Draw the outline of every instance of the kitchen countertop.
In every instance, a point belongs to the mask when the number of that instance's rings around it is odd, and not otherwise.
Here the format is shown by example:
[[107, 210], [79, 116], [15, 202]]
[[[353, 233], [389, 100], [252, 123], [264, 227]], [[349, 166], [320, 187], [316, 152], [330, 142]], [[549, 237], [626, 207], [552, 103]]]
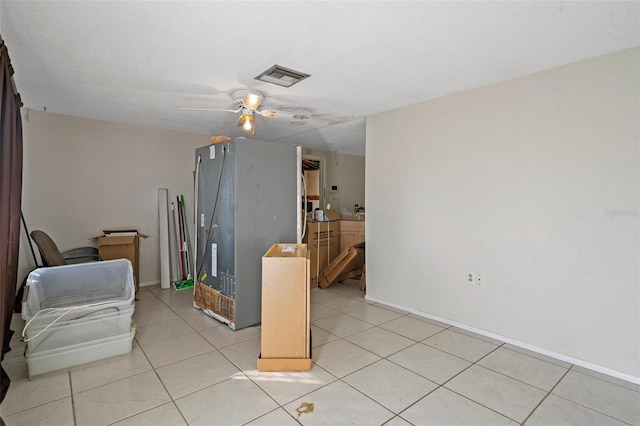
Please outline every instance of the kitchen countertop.
[[341, 220], [346, 221], [363, 221], [365, 220], [365, 216], [361, 214], [357, 214], [359, 215], [341, 217], [340, 221]]

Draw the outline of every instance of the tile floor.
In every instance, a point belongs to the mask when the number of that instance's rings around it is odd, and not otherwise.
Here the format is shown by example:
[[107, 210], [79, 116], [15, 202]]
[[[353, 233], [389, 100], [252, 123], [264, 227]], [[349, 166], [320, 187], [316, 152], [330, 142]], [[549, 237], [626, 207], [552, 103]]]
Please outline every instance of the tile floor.
[[[460, 329], [365, 300], [355, 281], [347, 281], [324, 290], [312, 289], [313, 368], [310, 372], [262, 373], [255, 371], [260, 347], [260, 328], [253, 326], [236, 332], [192, 308], [190, 291], [160, 290], [158, 286], [141, 288], [134, 318], [138, 326], [132, 354], [30, 381], [22, 354], [24, 347], [16, 337], [3, 364], [13, 382], [0, 410], [0, 415], [8, 425], [244, 425], [330, 425], [351, 424], [374, 425], [640, 425], [640, 387]], [[23, 325], [16, 315], [14, 329]]]

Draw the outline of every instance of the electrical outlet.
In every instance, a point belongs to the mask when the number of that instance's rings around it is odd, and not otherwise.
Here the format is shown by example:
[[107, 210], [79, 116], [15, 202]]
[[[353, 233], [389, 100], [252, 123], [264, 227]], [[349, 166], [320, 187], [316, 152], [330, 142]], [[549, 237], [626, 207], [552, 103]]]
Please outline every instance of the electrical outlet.
[[484, 274], [482, 273], [476, 273], [476, 282], [478, 286], [483, 286], [485, 285]]
[[476, 285], [476, 273], [474, 272], [467, 272], [467, 276], [466, 280], [467, 284], [472, 285]]

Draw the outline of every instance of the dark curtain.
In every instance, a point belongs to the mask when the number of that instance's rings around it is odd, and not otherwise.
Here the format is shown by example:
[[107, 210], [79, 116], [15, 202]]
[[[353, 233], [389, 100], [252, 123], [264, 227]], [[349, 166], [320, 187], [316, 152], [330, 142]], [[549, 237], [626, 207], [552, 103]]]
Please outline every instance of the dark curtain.
[[[8, 343], [13, 332], [9, 328], [14, 307], [17, 278], [18, 261], [20, 230], [23, 152], [22, 139], [22, 126], [20, 113], [21, 101], [13, 80], [13, 70], [7, 49], [0, 35], [0, 170], [0, 313], [2, 340], [3, 344], [2, 359], [9, 348]], [[1, 386], [0, 403], [4, 398], [9, 386], [10, 381], [3, 368], [1, 374]]]

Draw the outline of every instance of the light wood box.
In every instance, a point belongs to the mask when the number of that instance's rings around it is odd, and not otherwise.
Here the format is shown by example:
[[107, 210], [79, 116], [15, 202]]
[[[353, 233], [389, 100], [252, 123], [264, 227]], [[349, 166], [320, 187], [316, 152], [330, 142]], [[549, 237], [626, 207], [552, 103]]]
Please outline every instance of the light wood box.
[[311, 367], [310, 344], [310, 292], [309, 288], [310, 270], [310, 261], [306, 244], [274, 244], [262, 258], [262, 298], [261, 353], [258, 363], [258, 371], [308, 371]]

